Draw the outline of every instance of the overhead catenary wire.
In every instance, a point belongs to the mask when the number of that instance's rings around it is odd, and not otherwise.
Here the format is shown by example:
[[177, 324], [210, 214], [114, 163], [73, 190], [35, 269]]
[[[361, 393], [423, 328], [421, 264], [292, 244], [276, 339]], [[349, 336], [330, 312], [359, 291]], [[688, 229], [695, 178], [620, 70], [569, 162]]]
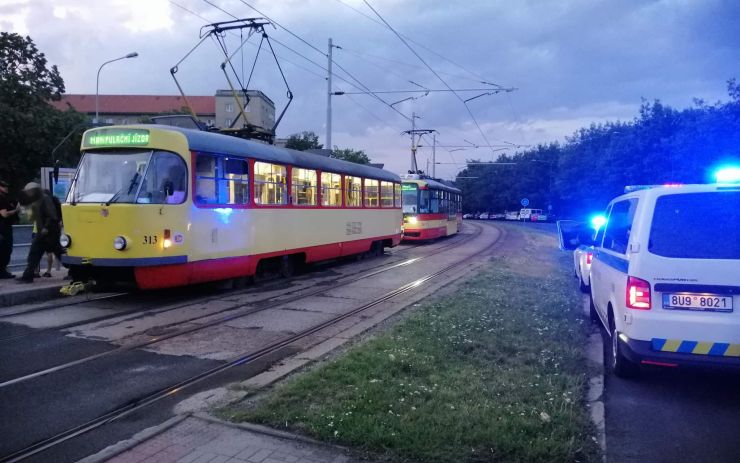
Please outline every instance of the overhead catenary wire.
[[[342, 78], [346, 82], [356, 88], [359, 85], [362, 89], [366, 91], [377, 100], [383, 103], [405, 119], [409, 121], [412, 119], [373, 92], [363, 83], [347, 70], [339, 63], [332, 59], [332, 63], [339, 69], [347, 75], [350, 79], [354, 81], [357, 85], [353, 84]], [[275, 20], [270, 17], [244, 0], [240, 0], [240, 2], [265, 18], [318, 53], [327, 58], [329, 58], [327, 54]]]
[[[464, 66], [451, 59], [446, 57], [405, 35], [401, 34], [402, 37], [424, 49], [430, 53], [450, 63], [467, 72], [477, 78], [476, 82], [482, 83], [493, 86], [499, 86], [501, 85], [489, 82], [482, 76], [468, 69]], [[335, 0], [339, 3], [352, 10], [371, 21], [385, 28], [385, 25], [376, 19], [356, 8], [346, 3], [342, 0]]]
[[[317, 77], [321, 79], [325, 79], [325, 77], [317, 73], [282, 56], [278, 55], [280, 59], [293, 66]], [[211, 23], [212, 21], [197, 13], [178, 3], [173, 0], [168, 0], [170, 4], [177, 7], [190, 14], [206, 22], [207, 23]], [[247, 44], [253, 47], [257, 47], [257, 45], [248, 41]], [[237, 37], [236, 33], [229, 31], [234, 37]], [[272, 40], [278, 43], [273, 37]], [[285, 47], [287, 48], [292, 51], [289, 47]], [[321, 67], [320, 65], [317, 66]]]
[[368, 0], [363, 0], [366, 5], [371, 9], [386, 26], [390, 30], [394, 33], [399, 40], [423, 63], [443, 84], [446, 87], [453, 92], [462, 103], [476, 126], [483, 139], [485, 140], [486, 144], [490, 144], [490, 142], [481, 128], [479, 123], [472, 112], [469, 107], [460, 95], [452, 89], [449, 85], [416, 51], [383, 17], [379, 12], [372, 7]]

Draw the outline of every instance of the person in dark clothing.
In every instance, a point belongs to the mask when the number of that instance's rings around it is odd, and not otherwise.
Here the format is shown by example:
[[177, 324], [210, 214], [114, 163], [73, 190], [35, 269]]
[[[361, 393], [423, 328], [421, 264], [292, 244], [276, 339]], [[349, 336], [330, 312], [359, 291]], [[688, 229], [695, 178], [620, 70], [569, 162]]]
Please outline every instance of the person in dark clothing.
[[13, 234], [12, 225], [17, 223], [20, 207], [16, 202], [12, 201], [9, 195], [9, 186], [7, 182], [0, 180], [0, 279], [14, 278], [14, 275], [6, 270], [9, 263], [13, 247]]
[[61, 219], [58, 215], [57, 209], [51, 196], [48, 192], [42, 191], [38, 183], [32, 182], [25, 186], [23, 192], [25, 201], [29, 202], [32, 211], [32, 215], [36, 225], [37, 233], [32, 242], [28, 255], [27, 266], [22, 276], [17, 282], [22, 283], [29, 283], [33, 281], [35, 271], [45, 253], [52, 252], [61, 260], [62, 250], [59, 240], [61, 230], [60, 225]]

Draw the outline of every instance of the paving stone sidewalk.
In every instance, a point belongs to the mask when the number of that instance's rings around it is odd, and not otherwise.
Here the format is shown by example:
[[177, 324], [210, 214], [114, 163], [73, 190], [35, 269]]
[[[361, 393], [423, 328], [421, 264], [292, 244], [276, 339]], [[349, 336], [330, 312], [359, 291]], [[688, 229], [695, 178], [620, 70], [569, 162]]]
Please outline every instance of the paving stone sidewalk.
[[307, 440], [301, 440], [279, 437], [282, 433], [277, 432], [268, 434], [212, 420], [199, 416], [190, 416], [171, 427], [147, 439], [108, 459], [102, 458], [86, 459], [82, 461], [106, 461], [110, 463], [275, 463], [352, 463], [356, 462], [340, 449]]

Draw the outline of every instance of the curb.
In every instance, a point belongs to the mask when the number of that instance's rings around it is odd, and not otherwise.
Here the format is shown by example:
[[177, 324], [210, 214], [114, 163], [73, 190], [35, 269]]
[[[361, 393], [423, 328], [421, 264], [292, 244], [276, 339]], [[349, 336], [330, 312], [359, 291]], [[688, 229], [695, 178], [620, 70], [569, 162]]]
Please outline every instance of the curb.
[[158, 425], [144, 429], [130, 438], [109, 446], [96, 453], [78, 461], [78, 463], [102, 463], [141, 444], [146, 441], [162, 433], [175, 426], [192, 415], [190, 414], [184, 414], [178, 415]]
[[39, 288], [29, 288], [26, 290], [11, 291], [0, 294], [0, 307], [8, 307], [16, 305], [24, 304], [55, 299], [60, 297], [59, 291], [65, 284], [59, 284], [61, 285], [50, 286]]
[[196, 413], [191, 416], [197, 419], [241, 430], [265, 435], [276, 438], [300, 442], [316, 446], [329, 447], [347, 452], [346, 448], [323, 442], [301, 435], [275, 429], [260, 425], [248, 423], [235, 423], [222, 420], [206, 413]]
[[[606, 463], [607, 459], [606, 446], [605, 411], [604, 388], [605, 383], [604, 372], [604, 351], [603, 342], [599, 326], [594, 326], [587, 342], [586, 349], [586, 355], [588, 362], [595, 367], [596, 373], [589, 378], [586, 400], [590, 413], [591, 420], [596, 430], [596, 435], [594, 439], [601, 449], [602, 455], [601, 461]], [[586, 299], [585, 308], [588, 315], [588, 300]]]

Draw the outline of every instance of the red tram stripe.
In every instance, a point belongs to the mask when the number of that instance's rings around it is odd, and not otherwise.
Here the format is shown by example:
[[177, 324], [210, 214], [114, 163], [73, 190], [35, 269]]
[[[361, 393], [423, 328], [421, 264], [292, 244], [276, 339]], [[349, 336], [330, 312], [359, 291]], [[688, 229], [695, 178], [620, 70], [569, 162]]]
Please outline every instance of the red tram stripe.
[[189, 262], [184, 264], [138, 267], [134, 268], [134, 273], [137, 286], [141, 289], [158, 289], [254, 275], [259, 261], [263, 259], [295, 254], [305, 253], [307, 263], [322, 261], [369, 251], [373, 241], [390, 239], [394, 247], [402, 241], [399, 235], [389, 235], [346, 242], [300, 248], [289, 250], [245, 256], [230, 257]]

